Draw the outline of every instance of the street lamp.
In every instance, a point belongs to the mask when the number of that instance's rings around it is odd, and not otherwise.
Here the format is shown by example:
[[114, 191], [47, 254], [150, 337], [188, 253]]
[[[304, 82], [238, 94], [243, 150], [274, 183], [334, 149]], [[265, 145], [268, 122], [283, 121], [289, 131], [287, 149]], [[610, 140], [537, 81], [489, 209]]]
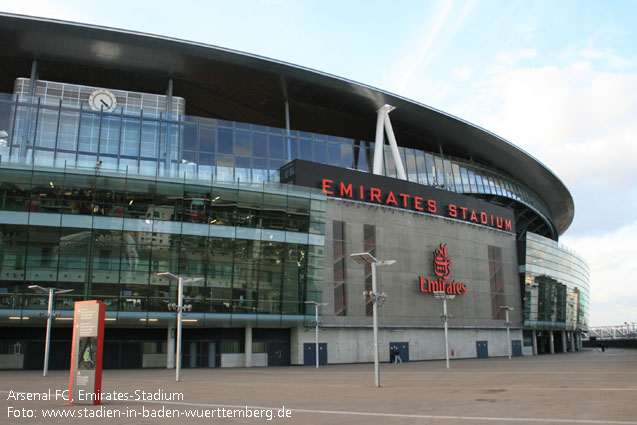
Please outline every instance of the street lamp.
[[359, 264], [370, 264], [372, 269], [372, 291], [364, 291], [363, 294], [365, 298], [370, 300], [373, 304], [373, 328], [374, 350], [375, 383], [376, 387], [380, 387], [379, 353], [378, 332], [378, 312], [379, 302], [385, 303], [386, 293], [378, 293], [377, 286], [377, 267], [389, 266], [395, 263], [395, 260], [388, 260], [384, 261], [377, 259], [371, 254], [368, 251], [363, 253], [350, 254], [351, 258]]
[[47, 327], [45, 345], [45, 351], [43, 373], [44, 377], [48, 376], [48, 367], [50, 344], [51, 320], [54, 315], [53, 310], [53, 302], [54, 294], [59, 294], [71, 292], [75, 289], [73, 289], [46, 288], [39, 285], [29, 285], [28, 288], [36, 291], [42, 293], [48, 293]]
[[305, 304], [314, 305], [315, 307], [315, 326], [316, 324], [315, 333], [315, 348], [316, 364], [316, 368], [319, 368], [319, 323], [320, 325], [318, 310], [319, 306], [324, 306], [329, 303], [319, 303], [315, 301], [305, 301]]
[[446, 367], [448, 370], [450, 366], [449, 361], [448, 331], [448, 320], [453, 316], [447, 313], [447, 299], [454, 299], [455, 295], [448, 294], [444, 291], [434, 291], [434, 295], [436, 299], [443, 299], [443, 313], [441, 317], [444, 323], [445, 347]]
[[507, 331], [508, 351], [508, 356], [509, 360], [511, 360], [512, 354], [510, 335], [510, 326], [511, 324], [509, 320], [509, 311], [513, 311], [513, 307], [507, 306], [500, 306], [499, 310], [504, 310], [506, 315], [505, 322], [506, 327]]
[[176, 363], [176, 380], [178, 383], [181, 379], [181, 357], [182, 335], [182, 315], [184, 311], [190, 311], [192, 307], [191, 305], [185, 306], [183, 304], [183, 283], [190, 283], [202, 280], [204, 278], [193, 278], [184, 280], [184, 276], [178, 276], [168, 272], [163, 272], [161, 273], [155, 273], [155, 275], [165, 278], [169, 280], [174, 280], [178, 281], [178, 303], [169, 305], [169, 308], [177, 311], [177, 340]]

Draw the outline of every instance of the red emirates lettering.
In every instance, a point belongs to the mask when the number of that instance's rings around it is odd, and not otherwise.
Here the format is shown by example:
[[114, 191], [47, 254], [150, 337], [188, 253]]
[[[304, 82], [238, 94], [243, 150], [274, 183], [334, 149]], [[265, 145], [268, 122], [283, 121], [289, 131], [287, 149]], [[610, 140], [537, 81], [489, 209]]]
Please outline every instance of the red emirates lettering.
[[395, 195], [390, 191], [385, 203], [388, 204], [392, 203], [394, 206], [398, 206], [398, 204], [396, 200]]
[[468, 208], [461, 206], [459, 208], [462, 212], [462, 219], [465, 220], [466, 220], [466, 213], [467, 209]]
[[325, 179], [323, 179], [322, 182], [322, 190], [325, 194], [329, 195], [333, 195], [334, 193], [335, 192], [328, 190], [331, 189], [331, 184], [335, 183], [334, 182], [333, 180]]
[[436, 201], [434, 200], [428, 200], [427, 203], [427, 211], [432, 214], [437, 212], [437, 208]]
[[350, 198], [354, 197], [353, 196], [353, 193], [352, 184], [346, 185], [345, 184], [341, 182], [340, 185], [340, 197], [347, 196]]
[[380, 198], [381, 194], [381, 190], [377, 188], [373, 188], [373, 186], [370, 190], [370, 201], [375, 202], [382, 203], [381, 199]]
[[403, 202], [403, 206], [404, 208], [408, 208], [409, 206], [408, 201], [410, 197], [411, 196], [406, 194], [400, 193], [399, 195]]
[[419, 197], [414, 197], [414, 208], [419, 211], [423, 211], [424, 209], [422, 205], [423, 198]]

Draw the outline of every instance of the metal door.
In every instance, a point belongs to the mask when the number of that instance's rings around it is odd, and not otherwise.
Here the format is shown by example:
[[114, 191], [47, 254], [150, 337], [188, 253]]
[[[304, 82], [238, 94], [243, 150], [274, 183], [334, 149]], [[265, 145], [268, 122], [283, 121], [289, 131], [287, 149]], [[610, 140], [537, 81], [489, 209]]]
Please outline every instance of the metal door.
[[516, 357], [521, 356], [522, 356], [522, 347], [521, 340], [513, 340], [512, 343], [512, 356]]
[[409, 360], [409, 343], [407, 342], [391, 342], [390, 341], [389, 346], [391, 350], [391, 347], [397, 347], [399, 352], [400, 357], [402, 362], [408, 362]]
[[286, 366], [290, 365], [290, 347], [289, 343], [285, 342], [268, 342], [267, 345], [268, 362], [268, 366]]
[[[316, 366], [316, 359], [315, 355], [316, 343], [304, 343], [304, 365], [309, 366]], [[327, 343], [319, 343], [319, 365], [327, 365]]]
[[488, 358], [488, 341], [476, 341], [477, 354], [477, 358]]

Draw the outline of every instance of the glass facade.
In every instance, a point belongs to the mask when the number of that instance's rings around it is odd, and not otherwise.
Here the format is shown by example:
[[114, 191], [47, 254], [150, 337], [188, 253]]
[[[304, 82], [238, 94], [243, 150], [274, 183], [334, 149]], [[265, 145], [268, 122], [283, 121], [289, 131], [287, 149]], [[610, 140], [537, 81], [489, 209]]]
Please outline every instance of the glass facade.
[[5, 164], [0, 170], [0, 293], [0, 307], [11, 309], [46, 309], [46, 297], [27, 289], [27, 285], [55, 286], [75, 289], [72, 293], [57, 296], [55, 309], [73, 309], [73, 301], [90, 298], [104, 299], [107, 310], [125, 312], [166, 312], [168, 303], [176, 299], [177, 285], [154, 274], [166, 271], [202, 280], [185, 285], [184, 299], [193, 306], [193, 313], [304, 315], [306, 299], [320, 301], [322, 297], [323, 251], [325, 228], [325, 196], [317, 190], [277, 184], [217, 183], [124, 175], [114, 172], [73, 169], [26, 168], [22, 166]]
[[[112, 113], [90, 111], [87, 105], [49, 99], [45, 103], [39, 96], [30, 101], [28, 96], [0, 95], [0, 161], [5, 162], [67, 168], [80, 167], [94, 167], [128, 174], [225, 182], [249, 182], [256, 183], [277, 181], [279, 167], [296, 158], [342, 167], [369, 171], [375, 143], [338, 137], [228, 121], [124, 108], [117, 109]], [[549, 223], [553, 222], [549, 209], [539, 196], [519, 182], [488, 167], [461, 158], [445, 157], [441, 154], [399, 147], [409, 181], [460, 193], [496, 195], [513, 199], [529, 207]], [[392, 155], [386, 153], [384, 175], [396, 177], [396, 170]]]
[[553, 240], [528, 232], [526, 238], [526, 259], [524, 264], [520, 265], [520, 272], [524, 283], [523, 294], [524, 324], [526, 328], [542, 329], [587, 330], [588, 326], [589, 306], [589, 287], [590, 277], [588, 263], [578, 254]]

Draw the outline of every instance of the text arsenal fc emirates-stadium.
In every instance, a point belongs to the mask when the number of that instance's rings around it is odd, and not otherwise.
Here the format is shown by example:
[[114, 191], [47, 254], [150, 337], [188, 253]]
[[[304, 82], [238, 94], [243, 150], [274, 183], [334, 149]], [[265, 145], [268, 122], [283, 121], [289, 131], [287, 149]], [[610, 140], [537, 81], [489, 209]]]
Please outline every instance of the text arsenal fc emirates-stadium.
[[[0, 369], [41, 369], [49, 298], [37, 287], [54, 290], [49, 368], [69, 369], [74, 302], [99, 300], [106, 305], [103, 368], [175, 368], [177, 306], [182, 309], [182, 366], [192, 368], [306, 365], [349, 363], [373, 361], [372, 306], [378, 307], [380, 361], [390, 361], [390, 347], [398, 347], [402, 361], [507, 356], [528, 356], [581, 350], [581, 335], [589, 328], [589, 269], [584, 259], [557, 241], [573, 220], [575, 204], [567, 188], [551, 170], [513, 144], [484, 129], [423, 104], [366, 85], [288, 63], [213, 46], [154, 35], [32, 17], [0, 13]], [[444, 344], [443, 300], [447, 308], [449, 352]], [[165, 272], [183, 278], [183, 298], [179, 300], [178, 281], [167, 279]], [[321, 331], [315, 346], [315, 311], [317, 307]], [[355, 253], [366, 253], [366, 264], [357, 263]]]

